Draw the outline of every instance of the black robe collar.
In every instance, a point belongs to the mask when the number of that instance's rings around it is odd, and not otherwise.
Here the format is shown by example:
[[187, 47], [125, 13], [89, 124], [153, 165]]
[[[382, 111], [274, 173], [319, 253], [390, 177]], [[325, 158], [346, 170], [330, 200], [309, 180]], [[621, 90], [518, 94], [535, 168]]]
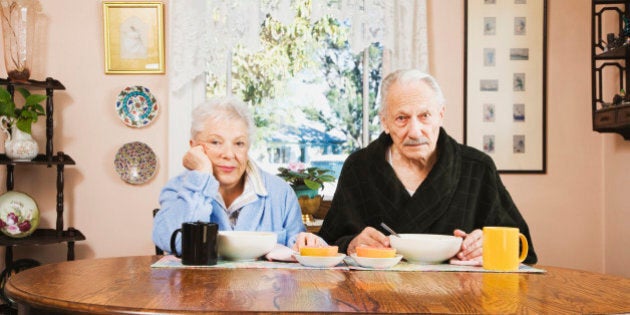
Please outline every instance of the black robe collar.
[[[382, 193], [379, 197], [386, 201], [392, 209], [402, 209], [396, 212], [398, 217], [382, 218], [397, 227], [399, 233], [404, 233], [410, 231], [426, 231], [447, 212], [448, 207], [451, 202], [461, 174], [462, 161], [461, 156], [461, 149], [457, 142], [448, 135], [443, 128], [440, 128], [437, 146], [438, 159], [427, 177], [411, 196], [397, 177], [393, 169], [386, 158], [387, 149], [393, 144], [390, 134], [382, 133], [377, 140], [371, 143], [366, 149], [366, 157], [372, 158], [371, 167], [376, 191]], [[388, 213], [387, 209], [382, 209], [384, 213]]]

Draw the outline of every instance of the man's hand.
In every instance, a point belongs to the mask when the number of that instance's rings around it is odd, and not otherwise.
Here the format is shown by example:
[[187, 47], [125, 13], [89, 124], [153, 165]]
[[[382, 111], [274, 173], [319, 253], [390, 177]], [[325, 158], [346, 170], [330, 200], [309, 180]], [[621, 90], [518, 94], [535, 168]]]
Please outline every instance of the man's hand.
[[321, 239], [321, 238], [314, 234], [312, 233], [303, 232], [299, 233], [295, 243], [292, 248], [295, 251], [299, 251], [299, 249], [306, 246], [313, 247], [320, 247], [327, 246], [327, 243]]
[[356, 247], [361, 246], [367, 246], [379, 248], [390, 247], [389, 238], [374, 228], [368, 226], [358, 235], [352, 240], [348, 246], [347, 253], [348, 255], [356, 253]]

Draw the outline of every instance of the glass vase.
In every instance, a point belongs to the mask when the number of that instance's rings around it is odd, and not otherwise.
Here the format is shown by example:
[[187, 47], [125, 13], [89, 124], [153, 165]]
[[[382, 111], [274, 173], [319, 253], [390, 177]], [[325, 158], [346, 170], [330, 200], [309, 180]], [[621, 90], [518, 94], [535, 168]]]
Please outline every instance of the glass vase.
[[38, 5], [37, 0], [0, 0], [1, 17], [4, 48], [4, 57], [7, 74], [10, 80], [20, 82], [26, 82], [30, 77], [32, 68], [31, 64], [33, 57], [33, 53]]

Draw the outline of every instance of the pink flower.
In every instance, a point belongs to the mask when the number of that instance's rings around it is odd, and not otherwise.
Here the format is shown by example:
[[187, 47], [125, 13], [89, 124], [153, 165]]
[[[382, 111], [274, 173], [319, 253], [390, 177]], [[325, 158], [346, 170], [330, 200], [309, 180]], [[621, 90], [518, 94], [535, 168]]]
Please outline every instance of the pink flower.
[[9, 225], [13, 225], [17, 224], [18, 220], [18, 218], [16, 214], [12, 212], [7, 215], [7, 222], [5, 222]]
[[288, 169], [295, 172], [300, 172], [306, 169], [306, 165], [304, 163], [298, 162], [292, 162], [288, 164]]
[[20, 230], [17, 225], [9, 225], [6, 227], [6, 231], [13, 235], [21, 233]]
[[18, 224], [18, 227], [21, 232], [25, 232], [29, 230], [30, 230], [31, 226], [30, 222], [27, 220], [24, 221]]

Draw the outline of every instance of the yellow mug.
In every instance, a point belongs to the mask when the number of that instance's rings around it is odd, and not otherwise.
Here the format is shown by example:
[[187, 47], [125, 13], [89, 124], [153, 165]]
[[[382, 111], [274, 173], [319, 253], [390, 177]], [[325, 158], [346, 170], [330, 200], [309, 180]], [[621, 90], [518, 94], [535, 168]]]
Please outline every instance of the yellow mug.
[[[528, 253], [528, 243], [526, 237], [520, 232], [518, 228], [510, 227], [483, 227], [483, 268], [487, 270], [504, 271], [513, 271], [518, 270], [520, 262], [524, 261]], [[522, 243], [522, 250], [519, 256], [519, 237]]]

